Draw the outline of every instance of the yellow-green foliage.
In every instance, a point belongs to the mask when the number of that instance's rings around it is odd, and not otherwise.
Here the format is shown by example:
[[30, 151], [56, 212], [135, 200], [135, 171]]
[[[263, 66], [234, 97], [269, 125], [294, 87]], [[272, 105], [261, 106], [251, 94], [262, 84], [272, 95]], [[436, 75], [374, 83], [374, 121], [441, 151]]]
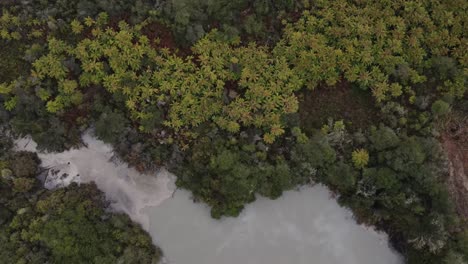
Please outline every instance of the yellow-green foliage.
[[[336, 84], [342, 77], [367, 89], [371, 89], [376, 99], [380, 101], [399, 96], [405, 91], [413, 93], [408, 86], [426, 81], [422, 73], [429, 57], [449, 56], [457, 60], [462, 67], [466, 69], [468, 43], [464, 35], [467, 19], [466, 13], [467, 5], [464, 0], [448, 1], [353, 1], [342, 0], [333, 1], [315, 1], [312, 9], [304, 13], [297, 23], [286, 25], [284, 37], [274, 51], [277, 56], [285, 56], [305, 81], [311, 90], [323, 82], [330, 86]], [[440, 89], [447, 90], [458, 90], [457, 95], [462, 95], [465, 88], [463, 84], [463, 75], [457, 81], [447, 83]], [[389, 78], [399, 67], [407, 80], [404, 84], [393, 82]]]
[[17, 30], [22, 24], [19, 17], [15, 16], [11, 14], [6, 10], [4, 10], [0, 19], [0, 37], [1, 39], [10, 40], [17, 40], [21, 39], [21, 35], [20, 34]]
[[[141, 123], [153, 117], [155, 107], [163, 105], [168, 109], [168, 115], [163, 124], [177, 132], [187, 132], [205, 122], [213, 122], [221, 128], [234, 133], [239, 131], [240, 127], [256, 127], [264, 130], [264, 141], [271, 143], [284, 132], [280, 117], [286, 113], [295, 113], [298, 109], [298, 102], [294, 92], [301, 88], [302, 83], [298, 76], [293, 73], [285, 59], [272, 57], [267, 48], [253, 44], [240, 47], [238, 41], [225, 42], [220, 40], [216, 31], [209, 34], [193, 47], [193, 55], [185, 58], [173, 54], [166, 49], [154, 48], [147, 37], [138, 32], [143, 25], [131, 26], [121, 21], [117, 30], [103, 27], [88, 18], [83, 25], [90, 26], [93, 37], [82, 39], [76, 46], [71, 46], [60, 40], [50, 38], [48, 44], [48, 53], [34, 62], [33, 76], [41, 80], [51, 79], [57, 82], [56, 90], [51, 93], [44, 90], [38, 91], [40, 97], [47, 102], [47, 111], [55, 113], [81, 103], [84, 91], [91, 86], [100, 85], [113, 94], [123, 96], [134, 120]], [[80, 63], [82, 71], [77, 81], [70, 79], [69, 70], [63, 62], [70, 57]], [[83, 31], [81, 23], [74, 21], [72, 26], [76, 32]], [[226, 89], [228, 82], [236, 84], [229, 96]], [[147, 127], [141, 126], [141, 131], [147, 131]]]
[[[70, 25], [71, 31], [78, 36], [72, 44], [49, 36], [46, 53], [33, 63], [32, 80], [40, 80], [35, 84], [36, 93], [46, 104], [48, 112], [59, 114], [82, 103], [84, 96], [89, 88], [102, 87], [120, 100], [124, 100], [133, 122], [140, 124], [140, 131], [151, 132], [155, 126], [148, 125], [157, 121], [184, 137], [194, 137], [194, 128], [210, 123], [234, 134], [246, 127], [260, 128], [265, 142], [271, 143], [285, 131], [281, 120], [284, 115], [298, 111], [298, 101], [294, 93], [304, 85], [312, 89], [321, 84], [333, 85], [343, 78], [365, 89], [370, 89], [377, 101], [388, 100], [406, 93], [411, 103], [416, 101], [414, 86], [426, 82], [434, 60], [439, 67], [455, 70], [453, 76], [443, 78], [431, 86], [440, 91], [460, 97], [466, 92], [467, 41], [463, 34], [467, 18], [463, 15], [467, 5], [463, 0], [456, 0], [447, 5], [441, 1], [333, 1], [321, 0], [314, 3], [296, 23], [286, 25], [283, 37], [272, 51], [266, 47], [251, 43], [241, 44], [239, 40], [225, 41], [216, 30], [209, 33], [192, 47], [192, 56], [182, 57], [164, 48], [160, 48], [140, 31], [147, 23], [131, 26], [122, 21], [115, 27], [108, 27], [108, 16], [103, 12], [95, 19], [88, 17], [83, 20], [73, 20]], [[4, 12], [4, 24], [18, 23]], [[12, 97], [5, 105], [10, 109], [14, 108], [16, 99]], [[76, 62], [81, 70], [73, 69], [64, 63]], [[47, 83], [47, 88], [41, 84]]]
[[17, 97], [15, 96], [11, 96], [11, 93], [16, 83], [17, 82], [13, 82], [8, 84], [6, 83], [0, 83], [0, 95], [5, 96], [5, 98], [8, 98], [3, 104], [6, 110], [10, 110], [14, 109], [17, 103]]
[[294, 92], [301, 88], [302, 82], [292, 71], [288, 66], [284, 58], [272, 58], [266, 48], [251, 44], [244, 47], [234, 47], [233, 43], [227, 44], [216, 40], [215, 31], [196, 44], [193, 50], [199, 57], [202, 69], [206, 67], [213, 70], [213, 74], [219, 76], [222, 82], [233, 81], [238, 83], [237, 93], [242, 95], [235, 96], [230, 103], [223, 106], [222, 114], [214, 117], [215, 122], [221, 127], [236, 133], [240, 125], [267, 128], [264, 138], [265, 142], [272, 143], [276, 137], [284, 133], [280, 120], [281, 116], [286, 113], [295, 113], [298, 109], [298, 102]]
[[352, 160], [354, 165], [357, 169], [361, 169], [367, 166], [367, 165], [369, 161], [369, 154], [367, 150], [363, 149], [357, 149], [352, 152]]
[[326, 124], [322, 126], [321, 131], [323, 134], [334, 133], [332, 132], [340, 133], [344, 132], [346, 127], [343, 120], [341, 120], [333, 122], [330, 120], [329, 124]]
[[79, 20], [74, 19], [70, 24], [72, 32], [75, 34], [80, 34], [83, 30], [84, 28], [82, 24]]
[[31, 19], [27, 17], [21, 17], [17, 15], [11, 14], [6, 8], [2, 13], [0, 17], [0, 39], [7, 40], [7, 41], [14, 40], [21, 40], [26, 35], [29, 39], [36, 38], [43, 36], [43, 32], [37, 28], [34, 28], [42, 24], [38, 19]]

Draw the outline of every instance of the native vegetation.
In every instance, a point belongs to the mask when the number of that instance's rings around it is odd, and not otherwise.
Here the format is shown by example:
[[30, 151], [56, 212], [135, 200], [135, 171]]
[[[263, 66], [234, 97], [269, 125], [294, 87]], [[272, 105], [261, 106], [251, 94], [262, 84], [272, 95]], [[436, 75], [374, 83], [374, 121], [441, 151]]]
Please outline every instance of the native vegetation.
[[[468, 261], [468, 234], [466, 220], [457, 215], [445, 183], [448, 172], [447, 159], [438, 141], [438, 126], [455, 108], [466, 115], [467, 81], [467, 2], [462, 0], [406, 1], [274, 1], [198, 1], [178, 0], [156, 1], [64, 1], [54, 6], [48, 1], [7, 1], [1, 4], [0, 41], [5, 49], [0, 51], [0, 120], [16, 135], [31, 135], [41, 149], [59, 151], [80, 143], [80, 135], [85, 129], [93, 128], [97, 137], [113, 145], [119, 156], [142, 171], [164, 164], [178, 175], [177, 185], [192, 191], [195, 200], [211, 205], [213, 217], [235, 216], [258, 195], [277, 199], [284, 191], [302, 184], [322, 182], [337, 194], [340, 202], [352, 209], [359, 221], [376, 226], [388, 232], [394, 245], [405, 257], [408, 263], [463, 263]], [[15, 177], [8, 185], [12, 193], [28, 193], [38, 187], [26, 168], [7, 167]], [[50, 211], [52, 221], [42, 228], [56, 228], [63, 217], [90, 217], [87, 212], [69, 212], [53, 204], [33, 213], [42, 216]], [[41, 196], [44, 202], [98, 192], [92, 187], [72, 187]], [[56, 238], [40, 236], [41, 230], [32, 230], [54, 257], [65, 259], [74, 255], [52, 241]], [[97, 259], [103, 251], [118, 259], [122, 254], [106, 242], [94, 252]], [[103, 227], [104, 237], [113, 236]], [[113, 226], [110, 220], [102, 226]], [[79, 204], [86, 201], [73, 198]]]
[[161, 257], [161, 250], [154, 246], [148, 234], [135, 224], [124, 214], [111, 213], [102, 192], [98, 190], [95, 184], [79, 184], [74, 183], [62, 189], [52, 190], [47, 190], [42, 187], [37, 177], [41, 169], [39, 159], [35, 153], [22, 151], [18, 152], [11, 151], [12, 144], [7, 137], [1, 137], [0, 142], [0, 147], [3, 151], [0, 155], [0, 241], [2, 246], [0, 250], [0, 263], [149, 263], [158, 263]]

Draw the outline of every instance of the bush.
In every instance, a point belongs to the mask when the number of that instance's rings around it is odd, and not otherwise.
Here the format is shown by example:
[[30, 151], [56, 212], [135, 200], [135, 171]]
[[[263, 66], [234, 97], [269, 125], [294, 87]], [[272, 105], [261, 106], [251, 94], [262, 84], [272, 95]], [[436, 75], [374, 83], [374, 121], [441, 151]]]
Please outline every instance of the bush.
[[10, 167], [13, 172], [14, 176], [18, 178], [22, 178], [35, 177], [38, 171], [40, 161], [36, 153], [29, 152], [25, 151], [21, 151], [14, 154], [10, 160]]
[[36, 179], [32, 178], [29, 178], [22, 177], [18, 178], [14, 178], [13, 181], [13, 185], [14, 191], [19, 192], [27, 192], [31, 190], [33, 190], [32, 189], [36, 183]]
[[451, 110], [450, 105], [447, 103], [441, 100], [436, 100], [432, 105], [431, 109], [433, 114], [437, 117], [439, 117], [447, 115]]
[[345, 194], [353, 191], [356, 183], [356, 179], [358, 174], [352, 167], [347, 164], [343, 162], [339, 162], [332, 165], [324, 171], [326, 176], [325, 181], [335, 188], [337, 188], [340, 193]]
[[366, 167], [369, 161], [369, 153], [364, 149], [358, 149], [352, 152], [352, 160], [355, 167], [355, 168], [360, 169]]
[[126, 127], [129, 123], [125, 116], [119, 112], [115, 111], [107, 110], [101, 114], [99, 118], [95, 124], [95, 132], [97, 137], [102, 140], [108, 143], [114, 143], [112, 144], [118, 143], [120, 138], [121, 138], [125, 135], [125, 131]]

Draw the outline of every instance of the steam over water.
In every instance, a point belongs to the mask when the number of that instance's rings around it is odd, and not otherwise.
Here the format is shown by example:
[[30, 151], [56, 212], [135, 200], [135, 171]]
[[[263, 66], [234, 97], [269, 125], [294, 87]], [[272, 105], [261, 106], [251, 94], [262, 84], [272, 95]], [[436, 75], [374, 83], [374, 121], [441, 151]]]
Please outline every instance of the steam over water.
[[[83, 140], [88, 146], [60, 153], [38, 153], [42, 161], [42, 166], [50, 169], [44, 183], [47, 188], [63, 187], [71, 182], [87, 182], [94, 181], [112, 203], [114, 209], [125, 212], [135, 221], [139, 222], [151, 235], [154, 241], [162, 248], [168, 263], [175, 264], [348, 264], [397, 264], [402, 263], [400, 256], [389, 248], [386, 235], [358, 225], [352, 218], [351, 212], [339, 206], [334, 199], [330, 198], [328, 190], [324, 186], [304, 187], [297, 191], [285, 192], [282, 197], [274, 201], [259, 197], [257, 201], [247, 206], [239, 217], [215, 220], [210, 217], [209, 208], [203, 204], [196, 204], [191, 201], [189, 192], [182, 190], [175, 191], [174, 176], [163, 169], [151, 175], [143, 175], [130, 168], [124, 163], [112, 160], [112, 148], [88, 134], [84, 134]], [[36, 144], [29, 139], [21, 139], [16, 141], [18, 149], [36, 151]]]
[[[161, 202], [170, 197], [175, 188], [173, 178], [167, 171], [163, 169], [159, 172], [151, 175], [145, 175], [141, 174], [132, 168], [128, 168], [127, 164], [118, 161], [113, 158], [112, 148], [101, 141], [96, 139], [89, 134], [83, 135], [83, 142], [88, 146], [78, 149], [74, 149], [60, 153], [37, 153], [42, 162], [41, 167], [50, 168], [44, 182], [45, 187], [50, 189], [65, 186], [73, 182], [89, 182], [94, 181], [99, 188], [106, 194], [107, 199], [111, 201], [114, 209], [125, 212], [135, 221], [139, 223], [147, 230], [149, 226], [149, 219], [147, 215], [142, 213], [142, 209], [146, 207], [159, 205]], [[15, 141], [17, 148], [23, 150], [35, 151], [37, 144], [28, 138]]]

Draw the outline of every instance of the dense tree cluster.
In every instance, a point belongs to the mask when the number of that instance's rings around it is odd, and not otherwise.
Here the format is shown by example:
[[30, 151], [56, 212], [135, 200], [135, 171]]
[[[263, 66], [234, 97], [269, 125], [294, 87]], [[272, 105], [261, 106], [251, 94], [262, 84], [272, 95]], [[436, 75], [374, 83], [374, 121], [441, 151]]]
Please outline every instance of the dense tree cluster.
[[[275, 53], [286, 57], [299, 75], [304, 79], [309, 89], [313, 89], [322, 83], [333, 85], [343, 78], [365, 89], [371, 89], [377, 101], [387, 100], [405, 93], [410, 95], [410, 102], [414, 102], [415, 94], [413, 86], [426, 82], [430, 67], [446, 67], [450, 64], [458, 64], [465, 69], [467, 65], [467, 45], [464, 30], [467, 24], [466, 11], [466, 1], [354, 1], [339, 0], [341, 1], [316, 1], [313, 9], [305, 12], [298, 22], [287, 25], [282, 39], [275, 49]], [[429, 88], [439, 90], [461, 97], [466, 91], [466, 71], [458, 70], [442, 77], [439, 84]]]
[[181, 162], [177, 166], [175, 170], [179, 176], [176, 185], [192, 190], [196, 200], [202, 200], [212, 207], [211, 213], [213, 217], [218, 218], [224, 215], [231, 216], [237, 216], [243, 208], [245, 204], [254, 201], [256, 193], [271, 198], [277, 198], [282, 194], [283, 190], [288, 189], [298, 184], [298, 180], [294, 176], [294, 171], [286, 161], [284, 155], [279, 153], [271, 154], [267, 151], [268, 147], [260, 141], [255, 139], [253, 135], [243, 134], [239, 140], [233, 138], [226, 140], [218, 136], [200, 138], [192, 148], [189, 155]]
[[94, 184], [73, 184], [65, 188], [51, 191], [43, 188], [37, 177], [40, 170], [40, 161], [35, 153], [27, 152], [14, 152], [10, 150], [12, 144], [3, 136], [0, 143], [2, 150], [0, 161], [0, 245], [0, 263], [131, 263], [158, 263], [161, 257], [161, 250], [154, 246], [148, 234], [130, 220], [128, 216], [110, 212], [103, 195]]
[[133, 23], [138, 23], [149, 17], [156, 17], [171, 29], [177, 40], [179, 46], [189, 46], [197, 41], [214, 28], [221, 30], [227, 38], [240, 36], [251, 38], [260, 39], [264, 42], [273, 42], [280, 38], [281, 24], [281, 19], [289, 19], [288, 14], [296, 14], [306, 7], [310, 6], [310, 0], [293, 1], [289, 0], [215, 0], [204, 1], [198, 0], [80, 0], [46, 0], [36, 1], [4, 0], [1, 5], [14, 10], [22, 16], [31, 17], [46, 20], [56, 28], [77, 18], [82, 19], [89, 17], [95, 18], [100, 12], [105, 12], [114, 17], [124, 18]]
[[[359, 220], [383, 229], [389, 233], [396, 248], [404, 254], [408, 263], [461, 263], [468, 260], [468, 235], [466, 221], [456, 216], [444, 183], [447, 163], [437, 141], [437, 125], [450, 115], [453, 105], [466, 100], [467, 42], [464, 30], [467, 26], [467, 1], [359, 1], [349, 0], [327, 1], [254, 1], [244, 0], [224, 1], [152, 0], [130, 1], [57, 1], [5, 1], [0, 19], [0, 42], [8, 48], [0, 51], [3, 62], [0, 66], [0, 119], [16, 134], [30, 134], [42, 149], [63, 150], [80, 143], [80, 133], [91, 126], [98, 137], [112, 144], [122, 158], [142, 171], [164, 164], [178, 175], [177, 185], [192, 191], [195, 199], [211, 205], [213, 217], [237, 216], [245, 204], [255, 200], [256, 194], [276, 199], [285, 191], [301, 184], [322, 182], [339, 194], [339, 201], [352, 209]], [[49, 204], [26, 212], [51, 219], [43, 228], [60, 229], [65, 233], [45, 236], [28, 221], [28, 231], [35, 234], [24, 245], [48, 247], [46, 255], [77, 262], [94, 260], [75, 260], [66, 243], [56, 244], [54, 235], [61, 236], [75, 231], [62, 226], [63, 218], [87, 226], [102, 206], [88, 208], [81, 192], [95, 193], [94, 187], [73, 187], [60, 191], [35, 195], [39, 204]], [[322, 93], [326, 89], [352, 89], [365, 104], [348, 104], [334, 114], [315, 110], [335, 107], [316, 100], [317, 107], [308, 106], [306, 99]], [[15, 195], [28, 195], [38, 188], [29, 167], [8, 167], [8, 186]], [[102, 252], [119, 259], [127, 253], [121, 247], [116, 251], [113, 242], [103, 241], [92, 251], [96, 262]], [[87, 231], [112, 237], [101, 225], [116, 225], [115, 221], [107, 220]], [[53, 199], [71, 199], [77, 206], [70, 208], [58, 208]], [[363, 117], [367, 122], [352, 123], [350, 112], [373, 114]], [[26, 164], [34, 158], [20, 152], [16, 158]], [[322, 125], [307, 120], [325, 120], [331, 117], [336, 118]], [[350, 94], [327, 92], [328, 97]], [[79, 236], [69, 243], [81, 243]], [[148, 255], [137, 253], [146, 260]]]
[[273, 42], [280, 38], [279, 32], [281, 27], [280, 18], [288, 19], [287, 14], [298, 12], [303, 8], [309, 6], [309, 0], [294, 1], [288, 0], [263, 0], [259, 1], [249, 0], [212, 0], [208, 1], [198, 0], [169, 0], [161, 5], [162, 15], [167, 19], [169, 24], [178, 38], [183, 42], [193, 43], [203, 37], [206, 33], [210, 32], [213, 28], [217, 28], [222, 31], [227, 39], [238, 36], [249, 38], [259, 39], [263, 42]]
[[[293, 170], [302, 169], [296, 176], [313, 175], [312, 179], [325, 183], [340, 194], [339, 201], [352, 208], [359, 220], [388, 230], [397, 248], [403, 249], [409, 263], [450, 263], [450, 259], [454, 256], [461, 260], [467, 256], [466, 246], [467, 237], [465, 232], [453, 232], [464, 225], [459, 220], [450, 199], [444, 181], [447, 173], [445, 165], [446, 161], [437, 141], [433, 138], [410, 136], [403, 132], [397, 132], [388, 126], [382, 125], [378, 127], [372, 127], [369, 132], [352, 134], [338, 128], [325, 129], [321, 136], [317, 135], [303, 143], [296, 144], [290, 152], [292, 154], [290, 163]], [[353, 147], [359, 150], [352, 151]]]
[[[154, 49], [150, 40], [138, 31], [145, 25], [130, 26], [124, 22], [120, 22], [117, 30], [103, 27], [107, 24], [107, 14], [101, 13], [97, 20], [85, 19], [84, 23], [74, 20], [70, 26], [77, 35], [85, 29], [90, 30], [92, 37], [81, 40], [74, 46], [50, 36], [47, 42], [47, 54], [40, 57], [32, 63], [33, 68], [30, 78], [21, 89], [34, 89], [37, 97], [46, 102], [47, 112], [60, 115], [72, 108], [81, 107], [85, 93], [97, 86], [101, 86], [127, 107], [131, 120], [139, 123], [141, 131], [150, 132], [163, 125], [177, 132], [181, 131], [189, 134], [191, 129], [205, 123], [214, 122], [221, 128], [233, 133], [239, 132], [240, 127], [256, 127], [265, 130], [264, 139], [267, 143], [272, 143], [274, 139], [284, 133], [281, 115], [296, 112], [298, 108], [298, 102], [294, 92], [300, 89], [301, 82], [288, 66], [285, 60], [278, 58], [270, 58], [266, 48], [252, 44], [245, 47], [238, 47], [235, 42], [222, 42], [215, 31], [205, 37], [193, 47], [193, 57], [182, 58], [170, 53], [167, 49]], [[20, 83], [15, 81], [8, 84], [2, 84], [0, 93], [11, 97], [4, 103], [6, 110], [13, 110], [19, 101], [16, 92], [24, 92], [15, 88]], [[232, 89], [226, 88], [230, 82], [236, 84]]]

